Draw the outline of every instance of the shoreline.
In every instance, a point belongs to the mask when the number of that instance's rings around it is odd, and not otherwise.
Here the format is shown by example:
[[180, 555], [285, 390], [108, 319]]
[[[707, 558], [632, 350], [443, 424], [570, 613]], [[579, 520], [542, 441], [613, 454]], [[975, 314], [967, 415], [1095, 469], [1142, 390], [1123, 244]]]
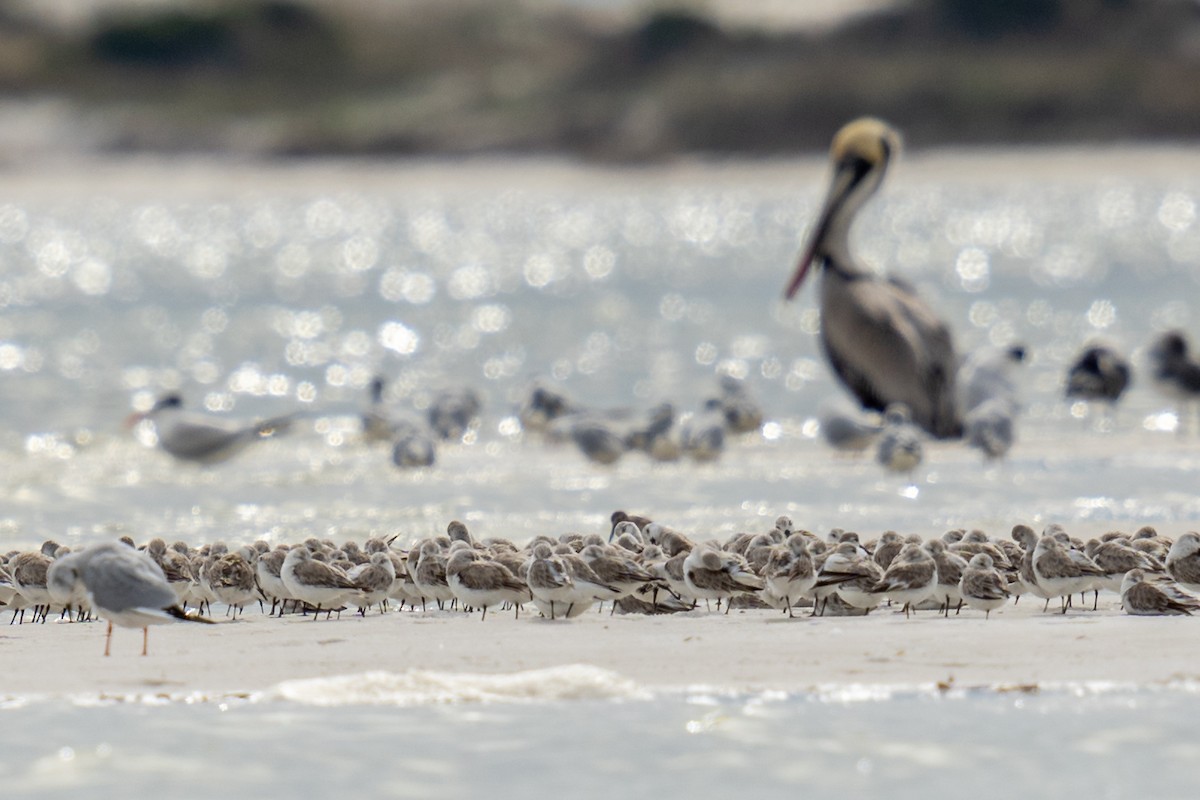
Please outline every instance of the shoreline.
[[[447, 611], [374, 613], [363, 619], [346, 611], [341, 620], [271, 619], [251, 611], [245, 619], [211, 626], [169, 625], [152, 629], [149, 656], [142, 658], [138, 630], [114, 629], [111, 658], [103, 658], [104, 623], [8, 626], [0, 635], [5, 652], [4, 698], [149, 698], [182, 701], [279, 693], [280, 683], [311, 679], [349, 679], [377, 672], [400, 676], [431, 672], [452, 684], [456, 676], [503, 676], [582, 665], [607, 673], [641, 691], [661, 692], [695, 687], [736, 692], [820, 693], [850, 687], [892, 691], [896, 687], [1035, 691], [1057, 685], [1109, 684], [1145, 688], [1184, 685], [1200, 680], [1200, 638], [1182, 629], [1192, 623], [1176, 618], [1134, 618], [1121, 613], [1116, 597], [1108, 596], [1098, 612], [1043, 613], [1038, 602], [1006, 607], [988, 621], [969, 610], [945, 620], [929, 610], [909, 620], [885, 607], [864, 618], [807, 618], [807, 610], [792, 620], [773, 610], [736, 611], [729, 616], [701, 611], [653, 617], [591, 613], [567, 622], [556, 622], [495, 612], [483, 623], [474, 615]], [[377, 685], [350, 702], [369, 702], [380, 691]]]

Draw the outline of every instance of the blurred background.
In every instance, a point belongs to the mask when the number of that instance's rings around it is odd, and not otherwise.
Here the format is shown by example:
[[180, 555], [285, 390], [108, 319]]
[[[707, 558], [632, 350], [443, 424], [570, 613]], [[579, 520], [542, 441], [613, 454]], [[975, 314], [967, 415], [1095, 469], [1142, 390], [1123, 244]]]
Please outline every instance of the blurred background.
[[34, 153], [151, 151], [285, 155], [400, 155], [555, 154], [622, 162], [662, 159], [679, 153], [774, 155], [825, 149], [831, 132], [848, 118], [870, 111], [903, 129], [910, 145], [1192, 140], [1200, 130], [1200, 3], [1189, 0], [455, 0], [0, 0], [0, 158], [20, 158]]

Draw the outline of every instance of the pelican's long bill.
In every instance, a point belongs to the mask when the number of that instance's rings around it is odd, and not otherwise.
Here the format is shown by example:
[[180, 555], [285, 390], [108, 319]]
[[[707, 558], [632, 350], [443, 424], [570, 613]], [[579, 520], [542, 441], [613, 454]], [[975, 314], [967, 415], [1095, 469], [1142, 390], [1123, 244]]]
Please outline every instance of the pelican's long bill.
[[[893, 154], [899, 147], [898, 135], [888, 126], [878, 119], [862, 118], [843, 127], [834, 138], [830, 154], [834, 172], [820, 213], [785, 292], [785, 297], [790, 300], [797, 292], [814, 261], [831, 255], [830, 250], [843, 246], [849, 225], [856, 211], [878, 186]], [[839, 252], [832, 255], [847, 256]]]
[[831, 220], [842, 206], [846, 198], [863, 173], [855, 169], [853, 164], [842, 163], [837, 166], [821, 211], [816, 223], [811, 230], [806, 244], [785, 294], [787, 300], [792, 299], [799, 289], [826, 238]]

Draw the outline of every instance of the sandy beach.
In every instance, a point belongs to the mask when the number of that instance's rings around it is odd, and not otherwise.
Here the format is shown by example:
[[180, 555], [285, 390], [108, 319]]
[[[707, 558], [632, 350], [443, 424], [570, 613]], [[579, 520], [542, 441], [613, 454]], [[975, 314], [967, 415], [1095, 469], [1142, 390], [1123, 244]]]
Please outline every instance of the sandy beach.
[[0, 630], [4, 661], [3, 695], [124, 695], [213, 696], [263, 691], [287, 680], [360, 674], [374, 671], [502, 674], [574, 664], [595, 665], [653, 690], [705, 685], [722, 689], [804, 691], [840, 685], [890, 686], [1028, 687], [1092, 681], [1148, 686], [1200, 679], [1200, 641], [1187, 618], [1133, 618], [1118, 610], [1115, 597], [1102, 598], [1099, 612], [1042, 613], [1040, 601], [1004, 608], [989, 620], [970, 610], [946, 620], [926, 611], [911, 619], [883, 608], [864, 618], [808, 618], [806, 613], [791, 620], [777, 612], [757, 610], [652, 617], [595, 613], [565, 622], [493, 612], [486, 621], [455, 612], [395, 612], [363, 618], [345, 612], [340, 620], [272, 619], [250, 611], [243, 619], [211, 626], [177, 624], [151, 629], [150, 656], [141, 657], [141, 631], [115, 630], [112, 657], [103, 658], [104, 624], [17, 624]]

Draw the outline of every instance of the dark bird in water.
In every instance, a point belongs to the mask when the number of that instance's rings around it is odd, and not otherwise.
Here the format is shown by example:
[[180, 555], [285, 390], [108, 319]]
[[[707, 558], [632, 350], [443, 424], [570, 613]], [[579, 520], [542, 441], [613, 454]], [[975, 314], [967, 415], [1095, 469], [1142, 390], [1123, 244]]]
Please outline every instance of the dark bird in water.
[[1090, 401], [1104, 401], [1114, 406], [1131, 382], [1131, 370], [1127, 360], [1110, 347], [1103, 345], [1091, 345], [1086, 348], [1073, 363], [1067, 373], [1066, 397]]
[[785, 295], [789, 300], [796, 294], [810, 268], [815, 264], [823, 272], [820, 293], [822, 346], [834, 372], [864, 407], [881, 411], [893, 403], [903, 403], [911, 410], [913, 422], [938, 439], [962, 436], [962, 425], [956, 402], [955, 381], [958, 360], [949, 330], [935, 312], [906, 283], [877, 276], [853, 258], [849, 245], [849, 232], [856, 214], [878, 188], [899, 145], [899, 134], [878, 119], [862, 118], [845, 125], [836, 135], [830, 148], [834, 171], [827, 196]]
[[1149, 352], [1149, 357], [1154, 369], [1153, 378], [1157, 387], [1172, 400], [1186, 406], [1200, 401], [1200, 364], [1189, 355], [1189, 345], [1181, 331], [1169, 331], [1161, 336], [1155, 343]]

